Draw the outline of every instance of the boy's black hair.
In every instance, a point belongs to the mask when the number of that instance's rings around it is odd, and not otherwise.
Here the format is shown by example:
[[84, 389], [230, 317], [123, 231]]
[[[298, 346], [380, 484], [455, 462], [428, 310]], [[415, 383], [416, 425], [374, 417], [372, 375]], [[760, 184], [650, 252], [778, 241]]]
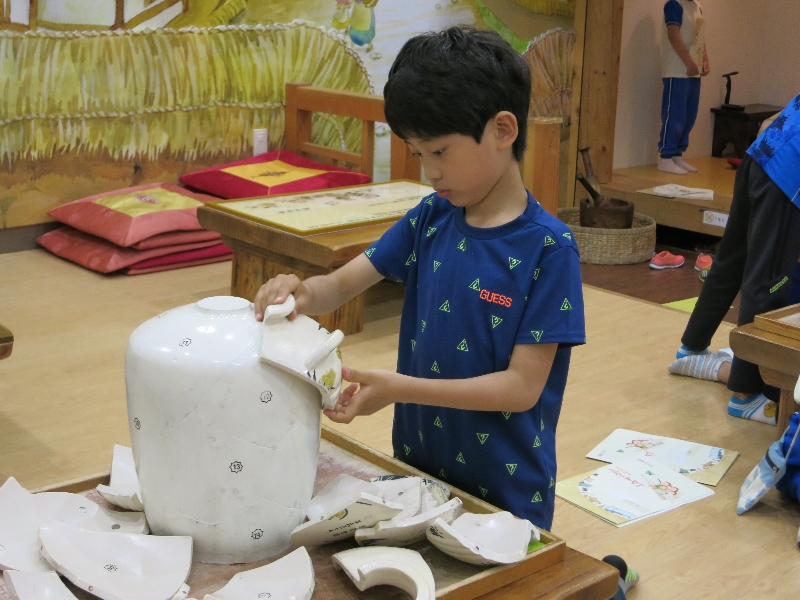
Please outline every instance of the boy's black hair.
[[531, 90], [531, 72], [525, 60], [495, 32], [464, 26], [455, 26], [436, 32], [430, 32], [413, 37], [406, 42], [393, 63], [384, 89], [385, 115], [390, 128], [401, 138], [415, 137], [428, 139], [454, 133], [472, 136], [479, 143], [489, 120], [501, 111], [509, 111], [517, 118], [519, 132], [512, 148], [515, 159], [521, 161], [526, 148], [527, 124]]

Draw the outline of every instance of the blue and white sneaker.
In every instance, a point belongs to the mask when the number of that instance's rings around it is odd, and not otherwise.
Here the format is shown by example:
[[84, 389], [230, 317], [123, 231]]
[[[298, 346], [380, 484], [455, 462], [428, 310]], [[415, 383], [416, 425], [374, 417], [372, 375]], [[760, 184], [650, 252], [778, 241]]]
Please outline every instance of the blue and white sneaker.
[[777, 423], [777, 403], [769, 399], [761, 393], [757, 393], [741, 400], [732, 395], [728, 405], [728, 414], [735, 417], [753, 420], [775, 426]]
[[690, 349], [683, 345], [676, 351], [676, 359], [684, 358], [687, 356], [702, 355], [706, 355], [710, 353], [709, 349], [707, 348], [701, 351], [695, 351]]

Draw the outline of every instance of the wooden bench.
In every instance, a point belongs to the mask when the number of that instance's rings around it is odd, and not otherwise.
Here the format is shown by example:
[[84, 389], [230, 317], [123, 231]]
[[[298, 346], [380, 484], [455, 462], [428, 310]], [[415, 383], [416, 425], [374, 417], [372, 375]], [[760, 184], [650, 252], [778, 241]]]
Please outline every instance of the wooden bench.
[[[393, 223], [385, 223], [314, 235], [301, 236], [276, 229], [205, 205], [197, 210], [200, 223], [204, 228], [221, 232], [223, 241], [233, 249], [231, 294], [252, 300], [263, 282], [281, 273], [292, 273], [302, 278], [329, 273], [355, 257], [381, 236]], [[330, 162], [354, 164], [358, 170], [372, 177], [374, 162], [374, 123], [384, 121], [383, 97], [375, 95], [340, 91], [293, 83], [286, 86], [285, 148], [295, 153]], [[524, 182], [548, 211], [555, 215], [557, 208], [561, 123], [559, 119], [533, 119], [529, 120], [529, 144], [521, 169]], [[312, 115], [316, 112], [362, 119], [362, 153], [348, 152], [315, 144], [311, 137]], [[340, 329], [346, 334], [358, 333], [363, 328], [363, 297], [359, 295], [332, 313], [314, 317], [328, 330]], [[421, 177], [420, 161], [413, 156], [404, 142], [392, 132], [390, 178], [419, 181]]]

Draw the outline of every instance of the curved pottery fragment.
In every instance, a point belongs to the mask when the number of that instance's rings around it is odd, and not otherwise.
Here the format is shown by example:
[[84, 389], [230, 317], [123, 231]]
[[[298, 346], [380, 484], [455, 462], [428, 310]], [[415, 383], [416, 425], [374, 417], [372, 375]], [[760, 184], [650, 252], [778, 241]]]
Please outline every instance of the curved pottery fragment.
[[379, 521], [388, 520], [403, 512], [404, 508], [403, 504], [384, 500], [381, 496], [380, 488], [374, 483], [363, 481], [345, 474], [339, 476], [322, 489], [319, 494], [312, 499], [307, 512], [309, 520], [295, 528], [291, 535], [292, 544], [299, 546], [314, 546], [352, 538], [356, 530], [361, 527], [371, 527]]
[[344, 334], [339, 330], [330, 333], [314, 320], [302, 314], [298, 315], [292, 320], [287, 317], [295, 310], [295, 298], [290, 294], [284, 303], [267, 307], [264, 317], [264, 324], [260, 354], [262, 360], [269, 364], [305, 378], [319, 391], [323, 408], [331, 409], [336, 405], [341, 389], [342, 378], [341, 371], [342, 364], [337, 348], [344, 338]]
[[221, 589], [205, 596], [204, 600], [237, 600], [267, 598], [278, 600], [310, 600], [315, 586], [315, 576], [311, 559], [305, 547], [300, 547], [289, 554], [274, 562], [258, 568], [238, 573]]
[[401, 548], [370, 547], [372, 548], [357, 548], [334, 554], [332, 558], [335, 567], [344, 571], [360, 591], [378, 585], [390, 585], [404, 590], [416, 600], [433, 600], [435, 596], [435, 585], [433, 575], [428, 565], [417, 551]]
[[425, 539], [428, 528], [440, 519], [450, 524], [461, 512], [462, 504], [460, 498], [454, 498], [448, 502], [432, 510], [401, 520], [397, 518], [387, 521], [380, 521], [374, 527], [357, 529], [355, 533], [355, 540], [361, 546], [371, 546], [375, 545], [399, 547], [412, 545]]
[[[306, 375], [279, 369], [260, 359], [267, 327], [255, 319], [253, 305], [246, 299], [219, 295], [168, 311], [140, 325], [130, 337], [126, 358], [126, 381], [132, 449], [141, 490], [141, 497], [151, 530], [158, 535], [192, 535], [196, 561], [225, 564], [255, 562], [289, 548], [291, 531], [301, 523], [313, 491], [320, 441], [320, 391]], [[321, 330], [313, 323], [315, 336]]]
[[395, 521], [400, 521], [418, 514], [421, 507], [422, 478], [418, 477], [401, 477], [390, 479], [373, 478], [372, 483], [378, 487], [382, 498], [387, 501], [402, 504], [404, 509], [391, 520]]
[[112, 532], [147, 533], [148, 527], [143, 513], [111, 511], [80, 495], [62, 492], [49, 492], [32, 494], [25, 489], [12, 476], [0, 489], [0, 570], [10, 569], [33, 572], [45, 572], [53, 570], [39, 554], [39, 528], [47, 519], [53, 519], [89, 530], [101, 532]]
[[3, 575], [5, 583], [12, 600], [78, 600], [63, 583], [58, 574], [52, 571], [44, 572], [26, 572], [11, 570], [6, 570]]
[[143, 511], [144, 507], [141, 501], [140, 488], [136, 473], [132, 450], [125, 446], [115, 445], [113, 450], [110, 482], [109, 486], [99, 484], [96, 489], [108, 502], [126, 509], [134, 511]]
[[170, 600], [181, 591], [190, 571], [192, 556], [192, 539], [186, 536], [164, 537], [134, 534], [91, 532], [53, 520], [49, 520], [39, 529], [43, 555], [53, 568], [66, 577], [75, 585], [105, 600]]
[[518, 519], [508, 512], [499, 512], [490, 514], [465, 513], [449, 524], [442, 519], [438, 519], [427, 529], [427, 538], [436, 547], [447, 554], [465, 562], [478, 565], [505, 564], [519, 562], [526, 556], [528, 546], [532, 539], [540, 540], [539, 530], [527, 520]]

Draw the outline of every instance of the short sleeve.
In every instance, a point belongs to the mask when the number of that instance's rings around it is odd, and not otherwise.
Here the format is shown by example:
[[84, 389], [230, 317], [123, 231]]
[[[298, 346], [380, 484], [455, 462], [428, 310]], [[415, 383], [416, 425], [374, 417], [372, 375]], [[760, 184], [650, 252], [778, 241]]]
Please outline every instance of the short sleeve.
[[418, 226], [421, 226], [420, 217], [423, 210], [425, 198], [421, 203], [409, 211], [388, 230], [381, 237], [378, 241], [364, 251], [366, 255], [379, 273], [388, 279], [406, 284], [411, 266], [414, 267], [417, 261], [415, 249]]
[[545, 343], [557, 343], [567, 345], [576, 345], [585, 343], [585, 332], [584, 309], [579, 255], [573, 244], [563, 246], [544, 256], [534, 274], [534, 280], [515, 342], [516, 344]]
[[664, 6], [665, 23], [668, 25], [673, 24], [680, 27], [682, 24], [683, 12], [683, 8], [677, 0], [669, 0]]

